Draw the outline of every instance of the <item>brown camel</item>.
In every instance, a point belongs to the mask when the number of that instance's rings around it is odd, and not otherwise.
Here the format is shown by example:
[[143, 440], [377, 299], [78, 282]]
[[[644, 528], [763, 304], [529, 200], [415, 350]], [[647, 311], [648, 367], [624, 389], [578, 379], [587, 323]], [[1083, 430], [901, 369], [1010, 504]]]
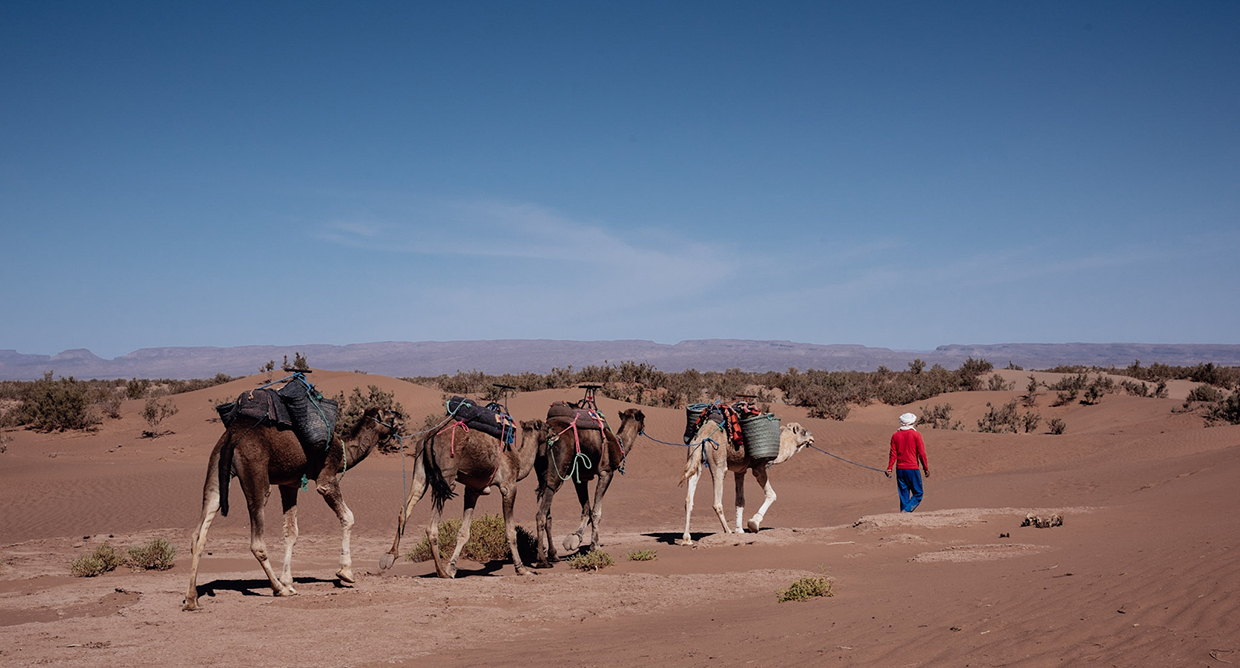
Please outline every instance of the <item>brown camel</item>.
[[[399, 515], [396, 535], [391, 550], [381, 558], [380, 567], [387, 570], [395, 563], [407, 520], [416, 504], [430, 487], [433, 503], [426, 533], [438, 576], [442, 578], [456, 577], [458, 557], [469, 538], [473, 512], [479, 495], [489, 494], [490, 487], [495, 486], [500, 489], [505, 532], [517, 574], [525, 575], [529, 572], [521, 560], [516, 542], [516, 527], [513, 516], [518, 482], [527, 476], [533, 467], [543, 425], [541, 420], [521, 422], [522, 435], [518, 452], [503, 444], [500, 440], [477, 429], [469, 429], [457, 422], [427, 435], [422, 441], [408, 497]], [[454, 487], [457, 480], [465, 485], [464, 510], [454, 553], [445, 568], [439, 552], [438, 529], [444, 503], [455, 495]]]
[[[270, 423], [243, 416], [233, 421], [217, 442], [210, 456], [204, 489], [201, 521], [193, 535], [190, 579], [183, 610], [198, 610], [197, 572], [209, 528], [217, 512], [227, 515], [230, 476], [235, 475], [240, 481], [249, 511], [251, 530], [251, 550], [268, 578], [275, 596], [295, 595], [291, 566], [292, 551], [298, 535], [296, 509], [298, 489], [304, 478], [315, 480], [317, 491], [339, 518], [342, 528], [342, 547], [338, 577], [344, 584], [356, 581], [351, 569], [350, 536], [354, 515], [344, 502], [339, 485], [345, 470], [355, 467], [383, 440], [397, 431], [394, 415], [376, 408], [369, 408], [344, 442], [333, 436], [327, 449], [304, 448], [292, 431], [278, 429]], [[285, 554], [281, 576], [277, 578], [270, 564], [264, 540], [264, 510], [272, 485], [278, 485], [284, 513]]]
[[779, 452], [776, 458], [751, 459], [742, 448], [733, 446], [726, 430], [708, 419], [690, 443], [687, 464], [680, 484], [688, 482], [685, 531], [680, 544], [691, 545], [690, 522], [694, 496], [704, 460], [708, 464], [713, 478], [714, 496], [713, 507], [726, 533], [733, 532], [724, 516], [722, 500], [725, 471], [734, 472], [736, 493], [736, 533], [743, 533], [744, 493], [743, 485], [746, 470], [750, 470], [765, 493], [764, 503], [747, 524], [749, 531], [757, 533], [765, 514], [777, 497], [768, 479], [767, 467], [784, 462], [805, 447], [813, 444], [813, 435], [796, 422], [781, 426]]
[[[538, 567], [543, 568], [558, 560], [551, 538], [551, 508], [554, 495], [562, 482], [572, 479], [582, 508], [581, 522], [576, 532], [565, 538], [564, 549], [572, 553], [581, 545], [587, 523], [591, 528], [591, 540], [587, 550], [600, 546], [599, 535], [603, 499], [615, 472], [622, 469], [626, 456], [631, 453], [637, 437], [644, 430], [644, 414], [638, 408], [621, 411], [619, 433], [605, 439], [608, 447], [603, 447], [604, 438], [602, 431], [578, 429], [575, 439], [571, 418], [556, 417], [548, 420], [540, 440], [538, 458], [535, 464], [539, 481], [538, 496], [539, 506], [536, 522], [538, 545]], [[597, 476], [593, 504], [589, 498], [588, 482]], [[576, 446], [579, 437], [580, 451]]]

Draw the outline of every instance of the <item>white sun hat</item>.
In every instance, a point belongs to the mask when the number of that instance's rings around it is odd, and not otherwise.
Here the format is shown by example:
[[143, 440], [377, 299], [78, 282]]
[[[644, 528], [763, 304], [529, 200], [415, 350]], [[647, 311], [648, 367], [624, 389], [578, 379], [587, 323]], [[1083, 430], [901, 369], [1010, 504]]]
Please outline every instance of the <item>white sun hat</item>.
[[911, 413], [904, 413], [899, 418], [900, 425], [903, 427], [910, 427], [914, 425], [918, 419], [917, 416]]

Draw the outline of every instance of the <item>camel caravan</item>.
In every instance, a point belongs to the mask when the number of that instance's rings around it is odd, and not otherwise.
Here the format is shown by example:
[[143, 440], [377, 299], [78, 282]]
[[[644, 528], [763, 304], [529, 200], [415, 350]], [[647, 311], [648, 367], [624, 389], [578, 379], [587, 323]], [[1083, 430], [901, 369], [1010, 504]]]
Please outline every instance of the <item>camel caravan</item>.
[[[575, 402], [552, 402], [544, 419], [517, 422], [502, 403], [481, 404], [457, 395], [446, 401], [445, 416], [435, 427], [410, 435], [393, 413], [369, 407], [344, 438], [335, 432], [340, 407], [315, 389], [302, 371], [295, 371], [278, 391], [267, 386], [243, 393], [236, 401], [216, 407], [225, 429], [209, 456], [200, 523], [192, 536], [190, 580], [182, 609], [199, 610], [197, 574], [209, 527], [217, 513], [228, 515], [230, 478], [239, 478], [250, 518], [252, 551], [277, 597], [295, 595], [291, 562], [297, 535], [297, 494], [315, 480], [316, 489], [339, 519], [342, 530], [339, 583], [354, 584], [349, 537], [354, 519], [339, 490], [342, 477], [387, 439], [418, 435], [412, 483], [400, 509], [392, 547], [380, 558], [380, 569], [390, 569], [398, 558], [401, 539], [414, 506], [430, 491], [431, 511], [425, 532], [438, 577], [455, 578], [458, 558], [469, 539], [472, 517], [478, 498], [499, 489], [506, 538], [517, 575], [535, 573], [521, 559], [513, 515], [518, 484], [534, 471], [537, 485], [536, 568], [549, 568], [558, 558], [552, 539], [551, 505], [560, 485], [571, 481], [582, 507], [580, 525], [562, 542], [565, 552], [586, 552], [598, 548], [604, 498], [616, 472], [621, 473], [645, 427], [645, 416], [639, 408], [620, 411], [615, 428], [597, 405], [594, 393], [602, 386], [585, 384], [585, 398]], [[704, 465], [712, 472], [714, 507], [725, 533], [757, 532], [776, 495], [768, 479], [768, 467], [782, 463], [813, 442], [813, 436], [796, 422], [781, 426], [778, 418], [744, 401], [689, 406], [684, 439], [688, 459], [680, 481], [688, 484], [685, 532], [678, 544], [693, 545], [689, 529], [694, 493]], [[284, 514], [285, 552], [279, 578], [271, 567], [264, 539], [263, 512], [272, 485], [278, 486]], [[458, 482], [464, 487], [463, 512], [453, 555], [445, 562], [439, 551], [439, 525], [446, 503], [455, 497]], [[751, 471], [766, 495], [759, 510], [743, 527], [745, 471]], [[722, 509], [723, 481], [726, 471], [734, 472], [736, 489], [736, 525], [730, 527]], [[593, 498], [588, 488], [595, 481]]]

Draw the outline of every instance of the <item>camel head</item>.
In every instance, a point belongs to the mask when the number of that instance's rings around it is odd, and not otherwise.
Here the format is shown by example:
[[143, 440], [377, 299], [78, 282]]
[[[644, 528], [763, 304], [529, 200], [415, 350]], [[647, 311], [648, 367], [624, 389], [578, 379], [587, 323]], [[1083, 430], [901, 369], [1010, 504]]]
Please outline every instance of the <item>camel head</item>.
[[378, 437], [377, 442], [382, 442], [401, 431], [403, 427], [403, 420], [398, 412], [375, 407], [369, 407], [364, 412], [359, 424], [359, 429], [368, 425], [373, 426]]
[[780, 443], [779, 454], [772, 464], [777, 464], [787, 460], [807, 446], [813, 445], [814, 439], [813, 435], [801, 425], [795, 422], [791, 422], [781, 427], [780, 434]]
[[542, 440], [545, 427], [543, 421], [539, 419], [534, 420], [524, 421], [520, 423], [522, 435], [520, 448], [523, 453], [526, 447], [532, 446], [536, 451], [539, 441]]
[[636, 433], [641, 433], [644, 429], [644, 421], [645, 417], [643, 412], [639, 409], [627, 409], [619, 413], [621, 420], [620, 431], [623, 432], [626, 424], [631, 422], [635, 423], [637, 429]]

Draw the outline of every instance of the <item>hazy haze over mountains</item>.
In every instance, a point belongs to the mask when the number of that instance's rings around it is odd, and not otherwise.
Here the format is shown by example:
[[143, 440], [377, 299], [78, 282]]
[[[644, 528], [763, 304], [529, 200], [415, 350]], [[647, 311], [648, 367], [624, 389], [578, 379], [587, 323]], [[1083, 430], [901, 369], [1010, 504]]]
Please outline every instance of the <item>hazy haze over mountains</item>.
[[645, 362], [670, 373], [692, 368], [702, 371], [720, 371], [733, 368], [749, 371], [801, 369], [870, 371], [882, 365], [900, 371], [914, 358], [953, 369], [968, 357], [983, 358], [1002, 368], [1010, 362], [1031, 369], [1067, 364], [1126, 366], [1133, 362], [1187, 365], [1208, 362], [1225, 365], [1240, 365], [1240, 345], [1105, 343], [945, 345], [930, 351], [907, 351], [857, 345], [824, 345], [779, 341], [710, 339], [685, 341], [672, 345], [639, 340], [593, 341], [513, 340], [429, 342], [387, 342], [341, 345], [310, 344], [286, 346], [196, 347], [144, 348], [114, 359], [104, 359], [84, 349], [68, 350], [55, 355], [22, 354], [12, 350], [0, 350], [0, 380], [33, 380], [52, 370], [56, 376], [83, 378], [200, 378], [222, 373], [241, 376], [256, 373], [269, 359], [278, 363], [300, 351], [314, 368], [367, 372], [392, 376], [427, 376], [477, 370], [493, 374], [531, 372], [544, 373], [555, 367], [598, 365], [626, 361]]

